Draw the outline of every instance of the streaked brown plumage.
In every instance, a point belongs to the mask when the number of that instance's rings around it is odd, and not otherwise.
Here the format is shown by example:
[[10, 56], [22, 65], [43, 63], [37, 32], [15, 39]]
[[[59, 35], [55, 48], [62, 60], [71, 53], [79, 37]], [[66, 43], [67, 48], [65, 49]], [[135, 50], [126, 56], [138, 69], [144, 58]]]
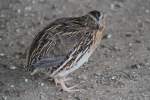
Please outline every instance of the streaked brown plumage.
[[31, 73], [34, 74], [40, 71], [41, 72], [45, 73], [55, 80], [55, 82], [61, 84], [62, 87], [64, 91], [69, 91], [67, 92], [73, 91], [77, 91], [72, 89], [75, 87], [66, 87], [65, 82], [67, 80], [66, 78], [69, 74], [73, 72], [85, 63], [96, 48], [98, 44], [99, 44], [102, 37], [102, 34], [104, 30], [104, 17], [103, 13], [98, 11], [94, 10], [83, 16], [79, 17], [61, 18], [56, 20], [50, 24], [40, 32], [37, 34], [32, 43], [29, 50], [27, 60], [27, 67], [34, 72]]

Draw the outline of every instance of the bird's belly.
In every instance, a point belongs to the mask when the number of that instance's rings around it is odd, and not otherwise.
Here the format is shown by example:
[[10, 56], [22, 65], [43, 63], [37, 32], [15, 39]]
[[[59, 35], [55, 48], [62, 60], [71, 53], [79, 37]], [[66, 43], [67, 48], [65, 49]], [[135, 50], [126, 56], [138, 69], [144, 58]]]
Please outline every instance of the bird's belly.
[[[95, 42], [89, 50], [89, 51], [85, 53], [82, 57], [83, 58], [79, 58], [81, 59], [77, 62], [76, 61], [76, 65], [74, 66], [78, 67], [82, 66], [85, 62], [88, 62], [88, 60], [91, 55], [95, 50], [96, 48], [99, 44], [101, 40], [102, 36], [102, 32], [98, 31], [96, 34], [96, 38], [95, 39], [96, 41]], [[80, 54], [79, 53], [79, 55], [80, 55]]]
[[84, 63], [88, 62], [89, 57], [91, 56], [92, 52], [86, 52], [80, 59], [80, 60], [76, 62], [75, 66], [78, 67], [82, 66]]

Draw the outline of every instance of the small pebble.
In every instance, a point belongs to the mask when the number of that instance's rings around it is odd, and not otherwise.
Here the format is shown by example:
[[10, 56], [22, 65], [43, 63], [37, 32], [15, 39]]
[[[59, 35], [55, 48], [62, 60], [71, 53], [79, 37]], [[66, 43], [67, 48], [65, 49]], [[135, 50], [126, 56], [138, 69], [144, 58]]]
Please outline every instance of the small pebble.
[[18, 28], [17, 30], [16, 28], [16, 32], [19, 33], [22, 31]]
[[24, 81], [27, 83], [28, 81], [28, 79], [26, 77]]
[[131, 37], [132, 35], [128, 33], [124, 35], [127, 37]]
[[116, 2], [112, 4], [111, 3], [110, 8], [113, 10], [115, 10], [122, 7], [124, 5], [122, 3]]
[[97, 78], [99, 78], [101, 74], [102, 73], [94, 73], [94, 77]]
[[0, 14], [0, 17], [5, 17], [5, 15], [4, 14]]
[[13, 42], [12, 40], [8, 45], [10, 47], [12, 47], [14, 43]]
[[0, 35], [0, 40], [1, 42], [2, 38]]
[[116, 76], [112, 76], [111, 79], [114, 80], [118, 77]]
[[138, 69], [142, 67], [138, 64], [133, 64], [135, 65], [131, 65], [132, 70], [133, 69]]
[[150, 65], [150, 63], [146, 62], [145, 65], [148, 66]]
[[55, 5], [54, 5], [53, 4], [51, 8], [52, 10], [57, 8], [56, 7]]
[[107, 34], [103, 36], [103, 39], [110, 39], [112, 36], [112, 34]]
[[1, 55], [2, 57], [6, 55], [4, 53], [0, 53], [0, 57]]
[[17, 67], [13, 65], [12, 64], [9, 68], [12, 70], [15, 70]]
[[26, 12], [27, 11], [31, 11], [32, 7], [30, 6], [26, 6], [28, 7], [25, 7]]
[[128, 44], [130, 47], [134, 45], [131, 43]]
[[118, 62], [114, 62], [115, 65], [118, 65]]
[[108, 39], [112, 37], [111, 33], [110, 35], [109, 33], [107, 36]]
[[138, 20], [137, 27], [142, 28], [144, 27], [144, 25], [142, 21], [140, 20]]
[[88, 78], [86, 75], [82, 75], [78, 78], [81, 78], [85, 80], [89, 79]]
[[130, 59], [132, 60], [136, 58], [131, 54], [133, 53], [128, 54], [131, 55]]
[[139, 40], [135, 40], [135, 43], [141, 43], [141, 41]]
[[150, 10], [148, 9], [145, 10], [146, 13], [150, 13]]
[[40, 83], [41, 86], [44, 86], [44, 83]]
[[10, 85], [11, 89], [12, 88], [16, 87], [14, 85]]
[[146, 24], [147, 23], [150, 23], [150, 19], [145, 19]]
[[17, 13], [21, 14], [19, 13], [21, 13], [21, 9], [17, 9]]
[[36, 2], [36, 0], [32, 0], [32, 4], [35, 4]]

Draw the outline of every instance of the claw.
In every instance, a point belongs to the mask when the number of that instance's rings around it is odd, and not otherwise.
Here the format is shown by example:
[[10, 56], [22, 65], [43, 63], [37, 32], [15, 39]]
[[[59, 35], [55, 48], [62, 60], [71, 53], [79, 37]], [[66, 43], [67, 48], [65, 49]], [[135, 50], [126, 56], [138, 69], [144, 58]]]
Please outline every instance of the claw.
[[[75, 85], [68, 88], [70, 90], [71, 90], [79, 86], [79, 84], [77, 84]], [[78, 89], [74, 90], [76, 91], [80, 90]]]

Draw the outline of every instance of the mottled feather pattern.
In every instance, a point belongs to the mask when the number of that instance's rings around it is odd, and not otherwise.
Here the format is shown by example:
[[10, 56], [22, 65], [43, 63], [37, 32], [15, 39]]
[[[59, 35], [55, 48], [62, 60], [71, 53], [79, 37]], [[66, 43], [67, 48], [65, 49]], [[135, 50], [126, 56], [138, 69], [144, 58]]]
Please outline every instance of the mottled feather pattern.
[[[29, 53], [28, 61], [28, 65], [26, 66], [29, 66], [33, 64], [38, 62], [43, 57], [47, 57], [49, 52], [54, 48], [56, 47], [54, 46], [58, 44], [56, 42], [61, 40], [61, 37], [72, 38], [77, 38], [77, 42], [80, 41], [84, 43], [77, 43], [73, 44], [75, 48], [78, 45], [79, 50], [76, 50], [79, 52], [74, 52], [76, 53], [72, 56], [77, 57], [74, 55], [77, 55], [80, 51], [84, 50], [85, 47], [84, 47], [87, 42], [85, 42], [92, 39], [92, 34], [89, 33], [89, 32], [94, 30], [89, 29], [91, 28], [86, 26], [90, 23], [85, 23], [87, 19], [88, 20], [93, 20], [89, 18], [91, 17], [87, 17], [83, 16], [84, 17], [76, 18], [65, 18], [59, 19], [55, 21], [38, 34], [35, 38], [31, 46]], [[67, 48], [65, 47], [64, 46], [61, 50], [64, 48]], [[60, 38], [58, 41], [58, 37], [60, 37]], [[63, 43], [63, 41], [62, 41], [59, 43]], [[66, 59], [64, 60], [68, 59], [66, 55]], [[72, 50], [69, 51], [70, 53]], [[67, 51], [67, 52], [69, 55], [68, 51]], [[82, 33], [82, 38], [81, 36]], [[82, 45], [84, 46], [79, 46]], [[86, 37], [88, 38], [85, 38]]]

